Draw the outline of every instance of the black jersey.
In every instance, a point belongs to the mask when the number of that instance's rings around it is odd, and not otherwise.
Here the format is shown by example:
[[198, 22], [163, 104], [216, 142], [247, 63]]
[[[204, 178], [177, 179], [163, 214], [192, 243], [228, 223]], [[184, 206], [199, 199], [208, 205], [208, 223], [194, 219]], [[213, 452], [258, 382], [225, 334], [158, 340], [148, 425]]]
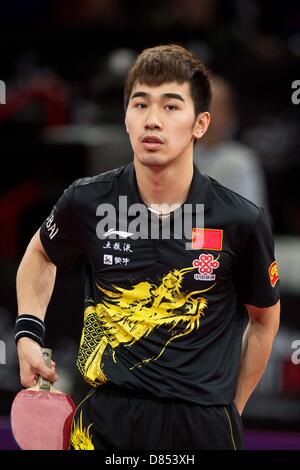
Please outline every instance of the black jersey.
[[[189, 193], [186, 201], [191, 219], [190, 245], [185, 231], [181, 237], [175, 236], [174, 222], [177, 211], [170, 217], [170, 238], [163, 237], [161, 221], [158, 236], [136, 237], [132, 227], [148, 227], [155, 214], [147, 210], [136, 220], [137, 216], [133, 209], [135, 204], [143, 204], [137, 188], [134, 165], [129, 165], [94, 177], [78, 180], [66, 190], [41, 228], [40, 234], [42, 243], [49, 257], [58, 268], [68, 270], [80, 255], [86, 260], [84, 322], [78, 357], [78, 366], [85, 379], [94, 386], [109, 382], [127, 389], [144, 390], [158, 397], [177, 398], [205, 405], [228, 404], [234, 399], [240, 360], [242, 336], [247, 316], [244, 303], [266, 308], [273, 305], [279, 300], [279, 287], [272, 234], [263, 210], [239, 195], [219, 184], [195, 168]], [[196, 204], [204, 204], [204, 226], [197, 227]], [[127, 207], [120, 205], [120, 195], [127, 203]], [[115, 224], [122, 218], [122, 227]], [[123, 224], [127, 216], [128, 226]]]

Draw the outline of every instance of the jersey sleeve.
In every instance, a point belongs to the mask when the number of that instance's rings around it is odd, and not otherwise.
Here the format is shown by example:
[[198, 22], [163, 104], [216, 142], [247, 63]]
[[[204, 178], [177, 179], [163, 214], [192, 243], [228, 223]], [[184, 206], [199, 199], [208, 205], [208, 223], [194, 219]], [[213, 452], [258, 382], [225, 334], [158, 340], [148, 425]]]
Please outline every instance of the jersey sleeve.
[[274, 254], [274, 243], [271, 229], [266, 217], [264, 210], [261, 208], [255, 224], [251, 229], [246, 241], [237, 253], [237, 274], [236, 278], [237, 286], [240, 298], [243, 303], [252, 305], [263, 308], [269, 307], [277, 303], [280, 297], [279, 288], [279, 279], [277, 267]]
[[41, 242], [49, 258], [60, 270], [67, 271], [71, 269], [75, 261], [82, 253], [80, 238], [80, 230], [78, 217], [76, 216], [73, 199], [74, 184], [67, 188], [64, 192], [55, 205], [51, 213], [43, 223], [40, 229], [40, 236]]

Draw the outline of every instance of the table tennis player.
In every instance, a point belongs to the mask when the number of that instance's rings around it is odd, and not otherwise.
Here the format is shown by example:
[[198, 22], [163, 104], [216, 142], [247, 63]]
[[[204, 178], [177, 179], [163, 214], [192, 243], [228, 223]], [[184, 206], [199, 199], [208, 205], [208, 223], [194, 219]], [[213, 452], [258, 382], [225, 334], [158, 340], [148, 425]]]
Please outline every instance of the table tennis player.
[[[65, 190], [52, 211], [30, 242], [17, 272], [18, 319], [16, 333], [22, 385], [26, 387], [34, 385], [37, 373], [52, 381], [56, 380], [55, 367], [45, 368], [41, 352], [44, 340], [46, 310], [52, 294], [57, 269], [69, 270], [80, 256], [85, 264], [85, 297], [83, 311], [83, 327], [77, 363], [83, 379], [90, 384], [91, 390], [78, 407], [73, 421], [70, 449], [80, 450], [145, 449], [244, 449], [241, 413], [265, 370], [279, 323], [279, 284], [272, 235], [264, 210], [199, 171], [193, 164], [193, 143], [205, 134], [210, 122], [209, 108], [211, 99], [210, 74], [200, 59], [181, 46], [171, 44], [145, 49], [137, 58], [127, 76], [124, 95], [125, 123], [133, 151], [133, 163], [99, 175], [78, 180]], [[58, 317], [63, 321], [63, 310]]]

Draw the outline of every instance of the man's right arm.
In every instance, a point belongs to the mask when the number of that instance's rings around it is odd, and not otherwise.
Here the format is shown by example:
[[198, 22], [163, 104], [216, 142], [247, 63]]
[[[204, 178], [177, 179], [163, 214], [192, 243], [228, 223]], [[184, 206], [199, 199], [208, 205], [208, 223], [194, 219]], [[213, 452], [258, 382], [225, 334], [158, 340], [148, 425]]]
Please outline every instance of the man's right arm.
[[[18, 309], [19, 315], [24, 314], [29, 314], [44, 320], [47, 308], [53, 291], [56, 274], [56, 267], [49, 259], [44, 249], [40, 239], [39, 229], [30, 242], [18, 269], [17, 276], [17, 291]], [[52, 382], [58, 379], [55, 373], [55, 365], [52, 361], [51, 368], [47, 368], [44, 363], [41, 349], [38, 343], [27, 337], [19, 338], [18, 345], [18, 350], [21, 382], [24, 387], [29, 387], [35, 385], [37, 380], [36, 377], [39, 374]]]

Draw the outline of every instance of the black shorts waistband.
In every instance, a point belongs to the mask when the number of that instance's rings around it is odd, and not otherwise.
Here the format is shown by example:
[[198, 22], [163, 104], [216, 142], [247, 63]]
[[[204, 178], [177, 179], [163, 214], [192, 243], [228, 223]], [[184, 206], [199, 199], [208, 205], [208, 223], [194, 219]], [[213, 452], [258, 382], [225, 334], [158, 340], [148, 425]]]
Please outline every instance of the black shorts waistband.
[[155, 401], [160, 403], [173, 404], [183, 404], [194, 407], [201, 407], [205, 408], [209, 406], [214, 406], [217, 408], [225, 405], [221, 404], [211, 405], [206, 405], [194, 402], [178, 397], [163, 397], [156, 395], [146, 390], [126, 388], [127, 387], [117, 385], [113, 383], [109, 382], [102, 385], [98, 386], [97, 390], [97, 394], [106, 394], [112, 396], [123, 398], [135, 398], [139, 399]]
[[133, 398], [137, 398], [162, 402], [169, 403], [177, 403], [194, 404], [188, 401], [179, 398], [167, 397], [162, 397], [155, 395], [147, 390], [135, 389], [131, 389], [111, 383], [107, 383], [98, 387], [98, 393], [105, 393], [114, 396]]

